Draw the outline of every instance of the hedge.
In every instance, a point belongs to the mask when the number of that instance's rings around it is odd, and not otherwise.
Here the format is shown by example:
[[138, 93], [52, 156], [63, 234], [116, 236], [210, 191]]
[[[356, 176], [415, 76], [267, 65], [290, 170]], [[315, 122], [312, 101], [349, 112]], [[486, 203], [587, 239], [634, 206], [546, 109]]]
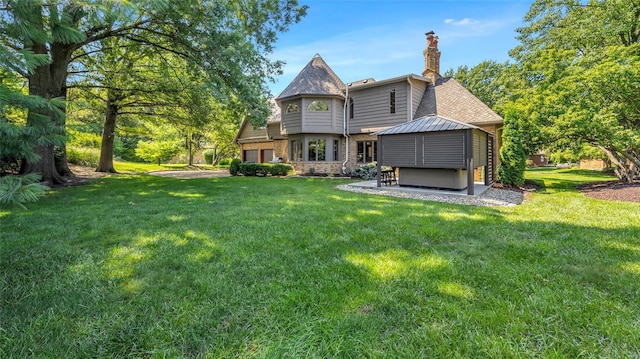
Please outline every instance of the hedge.
[[285, 176], [292, 172], [293, 168], [288, 164], [283, 164], [279, 163], [275, 164], [269, 163], [240, 163], [239, 166], [238, 173], [247, 176], [265, 176], [269, 175], [276, 176]]

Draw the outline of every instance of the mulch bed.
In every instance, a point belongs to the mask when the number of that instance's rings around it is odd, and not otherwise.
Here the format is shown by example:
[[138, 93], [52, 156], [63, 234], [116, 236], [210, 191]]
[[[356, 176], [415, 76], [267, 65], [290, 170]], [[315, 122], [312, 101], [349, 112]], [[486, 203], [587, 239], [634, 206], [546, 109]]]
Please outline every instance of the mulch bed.
[[536, 191], [542, 188], [539, 184], [533, 181], [529, 180], [525, 180], [525, 181], [522, 185], [518, 187], [512, 186], [506, 186], [498, 182], [494, 182], [493, 186], [491, 187], [497, 188], [515, 191], [524, 193], [527, 192], [531, 192]]
[[636, 202], [640, 203], [640, 181], [637, 180], [632, 183], [626, 183], [619, 181], [609, 181], [588, 183], [578, 186], [578, 190], [585, 194], [586, 196], [598, 199], [606, 200], [619, 201]]

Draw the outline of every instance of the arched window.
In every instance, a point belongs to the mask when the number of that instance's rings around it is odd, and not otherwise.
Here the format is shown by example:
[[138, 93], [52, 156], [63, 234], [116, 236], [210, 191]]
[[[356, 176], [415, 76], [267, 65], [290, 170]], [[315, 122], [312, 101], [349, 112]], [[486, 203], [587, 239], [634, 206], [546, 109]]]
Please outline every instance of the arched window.
[[297, 104], [295, 103], [290, 103], [287, 107], [285, 112], [288, 114], [289, 113], [294, 113], [299, 112], [299, 108]]
[[352, 119], [354, 118], [354, 102], [353, 98], [350, 98], [349, 101], [349, 118]]
[[324, 112], [329, 111], [329, 107], [327, 103], [325, 101], [319, 100], [315, 100], [308, 105], [307, 110], [308, 111], [319, 111]]

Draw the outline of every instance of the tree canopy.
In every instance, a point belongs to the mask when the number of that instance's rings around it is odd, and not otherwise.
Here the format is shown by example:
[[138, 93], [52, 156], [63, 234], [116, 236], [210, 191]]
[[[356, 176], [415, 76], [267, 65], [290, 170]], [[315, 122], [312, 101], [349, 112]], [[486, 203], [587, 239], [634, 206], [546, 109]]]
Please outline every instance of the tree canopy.
[[[238, 99], [244, 108], [245, 116], [254, 123], [264, 121], [269, 113], [265, 99], [267, 92], [265, 82], [279, 73], [282, 63], [268, 58], [278, 33], [285, 31], [305, 14], [306, 6], [299, 6], [296, 0], [283, 1], [275, 0], [249, 1], [240, 0], [220, 1], [180, 0], [123, 2], [106, 0], [84, 1], [63, 0], [54, 2], [38, 0], [6, 0], [0, 2], [0, 65], [6, 71], [21, 75], [28, 83], [29, 95], [49, 99], [66, 99], [70, 65], [78, 59], [77, 55], [103, 51], [97, 44], [113, 38], [124, 39], [130, 44], [138, 44], [153, 48], [160, 53], [176, 55], [188, 63], [189, 67], [204, 75], [208, 88], [217, 101], [223, 104]], [[22, 159], [22, 172], [41, 172], [45, 180], [52, 182], [64, 181], [61, 177], [68, 174], [63, 145], [57, 166], [54, 143], [35, 143], [34, 149], [37, 156]], [[30, 107], [26, 122], [27, 127], [44, 128], [39, 118], [48, 118], [52, 128], [59, 128], [57, 135], [64, 135], [65, 116], [55, 116], [52, 110]]]
[[640, 2], [624, 0], [593, 0], [588, 2], [557, 0], [537, 0], [525, 17], [525, 26], [518, 29], [520, 44], [510, 54], [517, 60], [524, 86], [520, 89], [520, 98], [514, 102], [528, 120], [525, 140], [529, 148], [547, 146], [557, 149], [579, 149], [586, 144], [602, 149], [615, 166], [616, 173], [622, 180], [631, 181], [640, 172]]

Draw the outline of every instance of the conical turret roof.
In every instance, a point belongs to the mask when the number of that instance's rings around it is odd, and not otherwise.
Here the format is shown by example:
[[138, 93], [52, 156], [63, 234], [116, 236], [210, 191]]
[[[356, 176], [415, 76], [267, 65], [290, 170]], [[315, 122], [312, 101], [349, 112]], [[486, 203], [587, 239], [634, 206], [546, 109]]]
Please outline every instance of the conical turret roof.
[[316, 95], [343, 96], [345, 85], [323, 59], [320, 55], [316, 54], [312, 59], [300, 72], [277, 98], [278, 100], [290, 97], [302, 95]]

